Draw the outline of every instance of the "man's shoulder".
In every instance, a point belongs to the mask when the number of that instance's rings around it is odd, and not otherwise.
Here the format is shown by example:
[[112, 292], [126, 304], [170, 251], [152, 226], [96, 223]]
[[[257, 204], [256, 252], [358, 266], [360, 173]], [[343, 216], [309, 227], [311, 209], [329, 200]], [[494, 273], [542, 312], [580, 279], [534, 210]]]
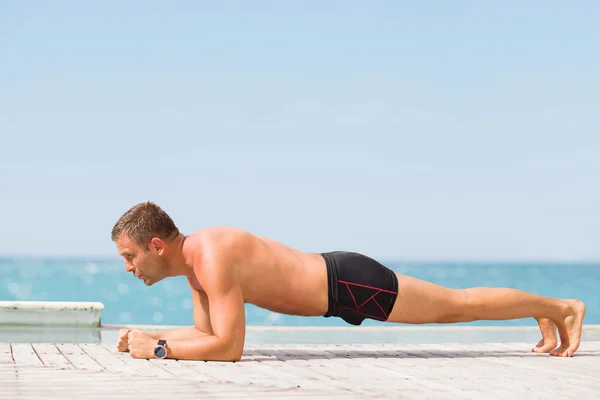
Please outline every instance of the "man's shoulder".
[[[185, 239], [183, 251], [183, 255], [188, 266], [192, 267], [194, 278], [198, 284], [206, 289], [219, 285], [216, 282], [226, 282], [236, 275], [237, 262], [248, 240], [243, 237], [253, 236], [243, 229], [228, 227], [212, 227], [193, 232]], [[196, 283], [192, 280], [191, 284]]]
[[195, 249], [199, 246], [222, 246], [226, 242], [253, 235], [249, 232], [240, 228], [229, 226], [214, 226], [211, 227], [200, 229], [193, 232], [186, 237], [186, 244], [192, 245]]
[[234, 249], [249, 238], [254, 237], [251, 233], [243, 229], [229, 226], [215, 226], [194, 231], [186, 237], [183, 247], [183, 253], [186, 259], [193, 260], [204, 259], [208, 257], [217, 257], [227, 254], [231, 254]]

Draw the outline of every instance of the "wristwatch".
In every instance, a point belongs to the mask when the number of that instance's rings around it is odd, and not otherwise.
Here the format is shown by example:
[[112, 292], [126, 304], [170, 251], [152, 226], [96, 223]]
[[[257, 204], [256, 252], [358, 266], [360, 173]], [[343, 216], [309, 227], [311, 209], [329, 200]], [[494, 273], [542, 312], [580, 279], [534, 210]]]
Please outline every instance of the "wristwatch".
[[162, 359], [166, 358], [167, 354], [166, 344], [166, 340], [160, 339], [157, 343], [154, 349], [154, 354], [157, 358]]

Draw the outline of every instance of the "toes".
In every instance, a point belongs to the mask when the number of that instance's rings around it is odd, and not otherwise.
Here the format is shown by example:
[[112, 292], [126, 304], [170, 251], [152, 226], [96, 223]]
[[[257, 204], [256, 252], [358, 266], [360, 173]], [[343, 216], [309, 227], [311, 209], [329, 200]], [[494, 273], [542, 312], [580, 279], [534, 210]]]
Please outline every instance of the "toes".
[[542, 338], [532, 349], [532, 352], [536, 352], [544, 346], [544, 342]]
[[567, 351], [567, 353], [566, 351], [568, 357], [573, 357], [574, 354], [577, 349], [577, 347], [575, 347], [571, 346]]
[[[579, 346], [579, 343], [561, 343], [561, 345], [548, 353], [553, 356], [566, 357], [573, 357], [574, 353], [575, 353]], [[535, 347], [532, 351], [537, 352]]]
[[568, 357], [570, 353], [569, 352], [570, 349], [562, 346], [554, 350], [549, 353], [551, 356], [566, 357]]
[[559, 343], [555, 340], [550, 339], [548, 340], [542, 339], [532, 348], [532, 352], [539, 353], [547, 353], [556, 348], [558, 344]]
[[556, 348], [556, 344], [548, 344], [541, 346], [537, 346], [532, 349], [533, 352], [538, 353], [547, 353]]

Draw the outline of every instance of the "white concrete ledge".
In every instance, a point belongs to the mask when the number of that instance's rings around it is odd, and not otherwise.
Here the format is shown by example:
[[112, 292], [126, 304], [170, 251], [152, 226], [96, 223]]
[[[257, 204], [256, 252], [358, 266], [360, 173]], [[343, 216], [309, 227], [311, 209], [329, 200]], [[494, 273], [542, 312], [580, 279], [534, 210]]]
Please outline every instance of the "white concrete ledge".
[[99, 302], [68, 302], [46, 301], [0, 301], [0, 326], [35, 326], [80, 327], [100, 327], [101, 321], [101, 313], [105, 306]]

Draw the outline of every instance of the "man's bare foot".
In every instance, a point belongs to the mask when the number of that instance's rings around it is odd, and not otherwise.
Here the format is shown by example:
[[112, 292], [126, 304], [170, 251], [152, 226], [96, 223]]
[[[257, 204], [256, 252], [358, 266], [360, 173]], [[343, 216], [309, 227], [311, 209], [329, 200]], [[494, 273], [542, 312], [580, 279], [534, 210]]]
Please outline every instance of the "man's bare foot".
[[556, 326], [550, 319], [546, 318], [540, 318], [536, 319], [539, 325], [539, 328], [542, 335], [542, 338], [534, 348], [531, 350], [536, 353], [547, 353], [557, 348], [558, 343], [556, 333]]
[[569, 307], [569, 312], [567, 316], [565, 316], [564, 321], [556, 321], [561, 341], [561, 346], [550, 352], [550, 355], [554, 356], [571, 357], [579, 347], [582, 331], [583, 320], [586, 312], [586, 308], [584, 303], [578, 300], [563, 300]]

